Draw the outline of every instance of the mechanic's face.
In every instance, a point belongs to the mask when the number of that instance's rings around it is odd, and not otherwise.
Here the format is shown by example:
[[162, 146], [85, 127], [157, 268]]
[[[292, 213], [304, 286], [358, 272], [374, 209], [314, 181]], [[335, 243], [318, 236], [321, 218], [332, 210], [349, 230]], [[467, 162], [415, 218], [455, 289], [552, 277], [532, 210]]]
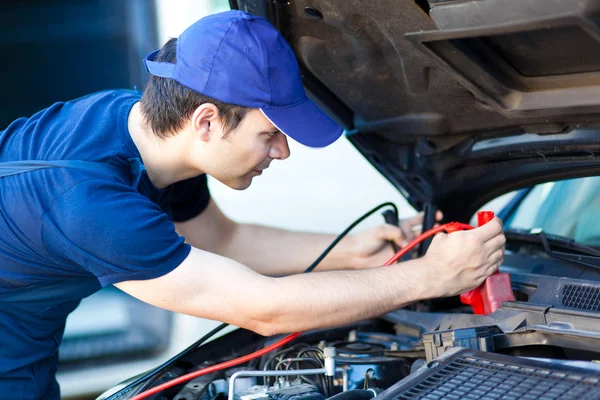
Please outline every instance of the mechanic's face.
[[240, 190], [245, 189], [250, 186], [253, 178], [261, 174], [270, 164], [274, 160], [283, 160], [289, 157], [290, 153], [286, 136], [281, 132], [258, 110], [250, 110], [235, 129], [225, 137], [223, 130], [220, 136], [215, 134], [210, 141], [213, 147], [211, 152], [214, 156], [211, 171], [205, 171], [229, 187]]

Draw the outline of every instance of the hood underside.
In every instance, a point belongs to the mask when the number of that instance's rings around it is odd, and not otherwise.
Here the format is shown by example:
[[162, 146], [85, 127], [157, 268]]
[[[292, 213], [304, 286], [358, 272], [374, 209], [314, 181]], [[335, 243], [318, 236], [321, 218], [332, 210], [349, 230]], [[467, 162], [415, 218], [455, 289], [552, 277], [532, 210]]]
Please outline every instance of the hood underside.
[[486, 201], [504, 192], [544, 181], [600, 174], [600, 124], [600, 0], [381, 0], [368, 2], [361, 0], [232, 0], [232, 7], [268, 18], [290, 42], [298, 58], [309, 95], [347, 130], [348, 138], [367, 159], [419, 209], [430, 203], [444, 209], [447, 218], [464, 219]]

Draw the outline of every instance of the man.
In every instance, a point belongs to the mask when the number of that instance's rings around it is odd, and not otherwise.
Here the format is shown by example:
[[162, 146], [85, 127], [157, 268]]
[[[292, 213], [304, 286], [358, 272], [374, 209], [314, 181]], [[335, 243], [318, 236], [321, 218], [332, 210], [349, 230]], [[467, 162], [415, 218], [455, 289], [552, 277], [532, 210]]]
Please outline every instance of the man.
[[5, 171], [0, 183], [0, 302], [0, 397], [58, 399], [59, 391], [54, 376], [66, 316], [76, 307], [80, 299], [111, 284], [146, 302], [173, 311], [226, 322], [267, 335], [340, 325], [379, 315], [420, 299], [454, 295], [480, 285], [501, 263], [505, 240], [498, 219], [476, 230], [435, 237], [426, 257], [398, 265], [373, 269], [392, 254], [387, 241], [405, 242], [399, 228], [385, 225], [345, 239], [323, 262], [314, 274], [300, 274], [332, 240], [330, 236], [296, 233], [258, 226], [237, 224], [227, 218], [210, 198], [206, 183], [207, 174], [236, 189], [244, 189], [274, 161], [289, 157], [288, 137], [310, 147], [324, 147], [339, 138], [342, 130], [305, 96], [293, 50], [268, 22], [241, 12], [229, 12], [205, 17], [144, 61], [153, 76], [142, 96], [130, 91], [105, 91], [66, 103], [58, 103], [26, 119], [18, 119], [0, 134], [0, 170]]

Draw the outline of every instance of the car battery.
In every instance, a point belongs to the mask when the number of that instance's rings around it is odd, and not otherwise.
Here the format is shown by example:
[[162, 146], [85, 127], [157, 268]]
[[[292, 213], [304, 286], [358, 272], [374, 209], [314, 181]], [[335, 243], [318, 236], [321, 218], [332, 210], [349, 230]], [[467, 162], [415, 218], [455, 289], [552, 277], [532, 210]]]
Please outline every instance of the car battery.
[[451, 348], [459, 347], [489, 352], [494, 350], [494, 341], [493, 343], [494, 330], [486, 326], [431, 332], [423, 334], [423, 343], [426, 355], [426, 359], [428, 362], [440, 356]]

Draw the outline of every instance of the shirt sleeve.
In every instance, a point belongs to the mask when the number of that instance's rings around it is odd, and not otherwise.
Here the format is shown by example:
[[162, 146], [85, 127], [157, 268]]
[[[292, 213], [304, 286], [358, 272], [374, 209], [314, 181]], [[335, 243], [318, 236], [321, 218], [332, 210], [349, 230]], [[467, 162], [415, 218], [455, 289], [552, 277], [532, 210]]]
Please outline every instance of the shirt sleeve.
[[47, 251], [51, 256], [68, 264], [79, 266], [96, 276], [103, 287], [122, 281], [151, 279], [159, 277], [171, 271], [181, 264], [192, 248], [176, 233], [174, 225], [159, 206], [123, 183], [91, 179], [79, 183], [53, 202], [53, 206], [42, 216], [42, 237]]
[[173, 222], [183, 222], [193, 218], [205, 210], [209, 203], [210, 199], [210, 194], [207, 181], [207, 176], [204, 174], [199, 176], [175, 183], [167, 188], [159, 201], [161, 207], [170, 214]]

